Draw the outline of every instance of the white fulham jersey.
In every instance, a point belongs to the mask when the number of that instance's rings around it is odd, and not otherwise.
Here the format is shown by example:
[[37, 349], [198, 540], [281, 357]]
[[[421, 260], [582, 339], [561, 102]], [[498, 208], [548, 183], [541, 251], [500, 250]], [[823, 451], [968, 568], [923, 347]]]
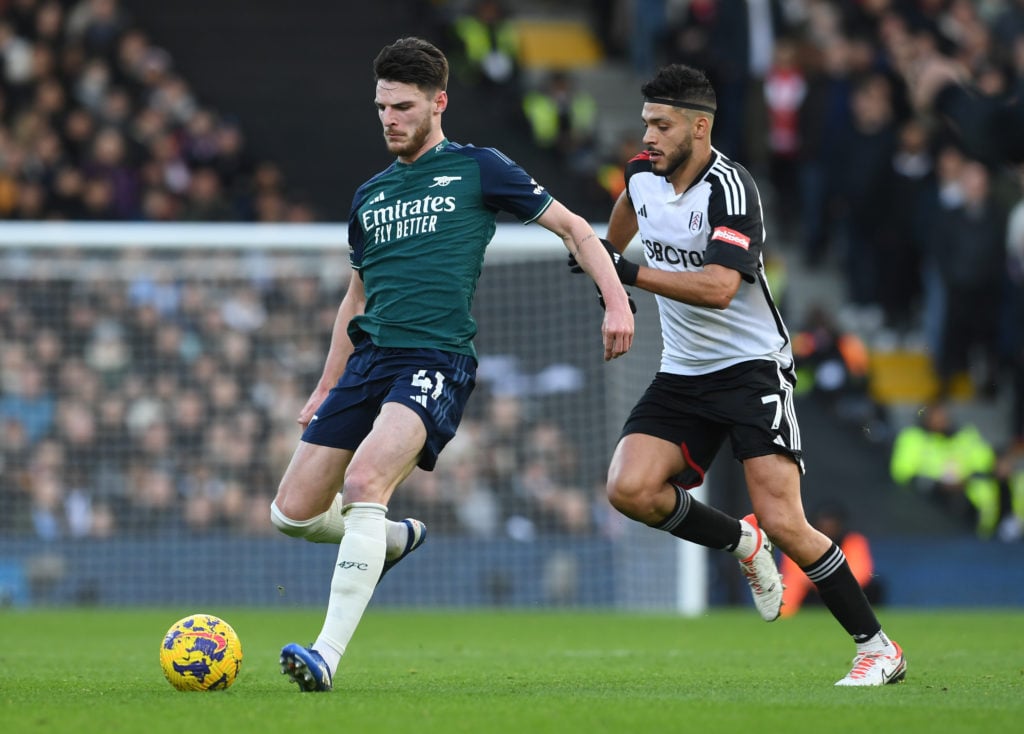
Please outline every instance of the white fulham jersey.
[[762, 252], [765, 236], [759, 192], [748, 170], [712, 149], [712, 159], [687, 190], [679, 195], [665, 178], [653, 173], [647, 152], [637, 155], [626, 167], [627, 192], [636, 215], [648, 267], [669, 272], [694, 272], [713, 262], [738, 271], [743, 277], [738, 291], [726, 310], [695, 306], [657, 295], [664, 346], [660, 370], [679, 375], [701, 375], [754, 359], [772, 359], [786, 369], [793, 363], [789, 336], [765, 280]]

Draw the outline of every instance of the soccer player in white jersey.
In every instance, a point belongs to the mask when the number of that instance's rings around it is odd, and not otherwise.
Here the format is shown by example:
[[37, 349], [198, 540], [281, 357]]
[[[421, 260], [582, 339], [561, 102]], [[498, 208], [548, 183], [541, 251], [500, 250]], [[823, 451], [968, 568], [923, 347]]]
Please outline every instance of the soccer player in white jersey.
[[[769, 622], [779, 617], [783, 586], [773, 555], [772, 542], [799, 564], [815, 584], [825, 604], [857, 645], [853, 668], [836, 686], [872, 686], [902, 681], [907, 667], [901, 648], [886, 635], [839, 547], [807, 522], [799, 493], [803, 464], [799, 431], [793, 405], [794, 367], [789, 336], [766, 283], [762, 255], [765, 237], [758, 189], [747, 170], [711, 147], [716, 95], [704, 72], [679, 64], [663, 67], [643, 88], [644, 150], [626, 166], [627, 187], [612, 209], [606, 245], [622, 282], [656, 294], [664, 343], [660, 369], [627, 420], [610, 464], [607, 489], [612, 505], [628, 517], [688, 541], [728, 552], [738, 558], [761, 616]], [[735, 458], [741, 462], [754, 514], [738, 520], [693, 498], [686, 490], [698, 485], [727, 436]], [[647, 263], [643, 267], [620, 256], [638, 231]]]

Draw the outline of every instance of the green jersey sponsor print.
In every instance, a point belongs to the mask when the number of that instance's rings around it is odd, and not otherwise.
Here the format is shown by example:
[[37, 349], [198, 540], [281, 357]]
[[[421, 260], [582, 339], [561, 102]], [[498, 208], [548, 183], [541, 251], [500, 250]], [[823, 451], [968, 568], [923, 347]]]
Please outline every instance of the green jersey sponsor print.
[[431, 348], [476, 356], [472, 341], [477, 329], [470, 312], [486, 248], [494, 234], [498, 212], [505, 211], [527, 224], [540, 217], [553, 200], [549, 193], [516, 164], [497, 150], [444, 141], [409, 165], [397, 161], [362, 185], [356, 192], [349, 219], [350, 262], [362, 278], [367, 298], [365, 313], [354, 318], [350, 327], [354, 340], [363, 331], [377, 346]]

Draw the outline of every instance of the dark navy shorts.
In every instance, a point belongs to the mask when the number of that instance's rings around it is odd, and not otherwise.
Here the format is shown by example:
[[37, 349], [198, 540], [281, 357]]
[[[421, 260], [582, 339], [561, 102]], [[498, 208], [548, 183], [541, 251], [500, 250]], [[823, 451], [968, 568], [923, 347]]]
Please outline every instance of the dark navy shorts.
[[428, 433], [417, 465], [426, 470], [432, 470], [441, 451], [455, 434], [468, 399], [474, 387], [477, 363], [472, 356], [432, 349], [416, 348], [379, 348], [367, 338], [359, 342], [336, 386], [331, 390], [302, 435], [302, 440], [309, 443], [354, 451], [369, 433], [382, 405], [387, 402], [398, 402], [417, 411]]
[[794, 373], [769, 360], [755, 360], [699, 376], [686, 376], [659, 372], [626, 421], [621, 435], [640, 433], [664, 439], [679, 446], [688, 465], [687, 469], [669, 480], [682, 488], [696, 487], [703, 482], [705, 473], [726, 438], [730, 439], [734, 457], [741, 462], [746, 459], [776, 453], [789, 455], [804, 472], [799, 428], [793, 404]]

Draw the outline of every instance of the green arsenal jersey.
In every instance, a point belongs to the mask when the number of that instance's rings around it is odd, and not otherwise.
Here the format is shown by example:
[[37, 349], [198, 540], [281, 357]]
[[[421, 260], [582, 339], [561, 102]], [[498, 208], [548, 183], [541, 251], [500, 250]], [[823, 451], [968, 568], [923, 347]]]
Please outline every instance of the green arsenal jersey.
[[362, 278], [366, 295], [366, 312], [353, 318], [348, 330], [355, 341], [363, 331], [379, 347], [432, 348], [476, 356], [472, 341], [478, 328], [470, 312], [486, 248], [494, 234], [498, 211], [508, 212], [527, 224], [539, 218], [552, 202], [552, 196], [515, 163], [496, 150], [444, 141], [409, 165], [397, 161], [361, 186], [355, 194], [349, 220], [350, 262]]

